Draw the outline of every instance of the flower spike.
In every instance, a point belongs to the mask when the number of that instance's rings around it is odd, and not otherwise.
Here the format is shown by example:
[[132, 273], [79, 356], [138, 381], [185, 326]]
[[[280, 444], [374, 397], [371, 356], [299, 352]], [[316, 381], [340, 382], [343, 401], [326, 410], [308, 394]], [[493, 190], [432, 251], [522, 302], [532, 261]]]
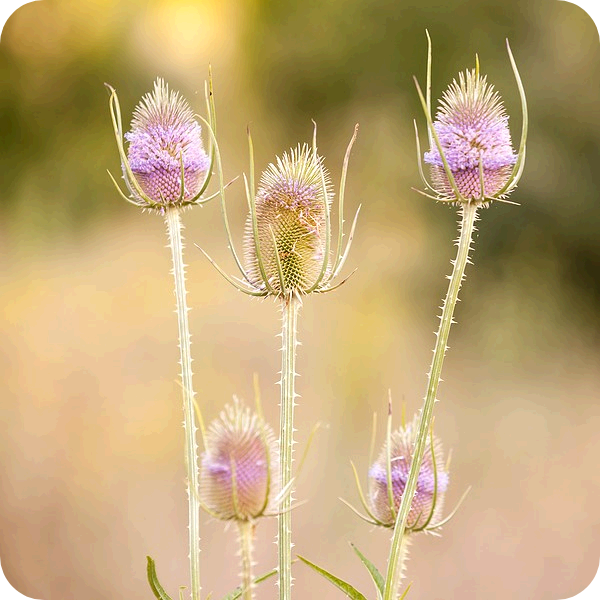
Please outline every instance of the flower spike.
[[[298, 298], [311, 293], [330, 292], [341, 284], [332, 284], [339, 275], [347, 259], [354, 236], [359, 209], [354, 217], [346, 246], [342, 245], [344, 234], [343, 204], [350, 153], [357, 136], [357, 124], [345, 154], [340, 184], [339, 227], [337, 234], [337, 247], [333, 256], [331, 240], [331, 212], [333, 193], [330, 177], [317, 148], [317, 128], [315, 123], [311, 144], [301, 144], [278, 157], [262, 174], [257, 188], [255, 178], [254, 148], [251, 134], [248, 127], [249, 173], [243, 177], [248, 209], [244, 242], [244, 262], [239, 258], [233, 247], [224, 199], [220, 200], [230, 248], [237, 266], [246, 284], [241, 290], [256, 296], [270, 296], [281, 299]], [[215, 146], [218, 165], [220, 160], [216, 141], [209, 131], [211, 141]]]
[[220, 415], [207, 429], [206, 448], [202, 458], [200, 482], [200, 495], [204, 505], [211, 514], [223, 520], [251, 521], [265, 514], [267, 508], [275, 505], [274, 499], [278, 494], [277, 475], [278, 454], [276, 448], [276, 441], [272, 429], [263, 421], [261, 416], [244, 406], [235, 395], [233, 404], [227, 405]]
[[523, 124], [520, 147], [517, 155], [513, 151], [506, 113], [500, 96], [481, 74], [478, 55], [474, 69], [460, 73], [443, 95], [434, 121], [431, 112], [431, 41], [428, 35], [427, 86], [425, 95], [415, 77], [415, 84], [426, 119], [430, 150], [424, 154], [424, 162], [430, 166], [432, 182], [428, 182], [423, 173], [417, 132], [417, 150], [419, 154], [419, 172], [426, 188], [435, 194], [434, 198], [439, 201], [480, 204], [493, 200], [502, 201], [515, 188], [522, 173], [524, 163], [528, 120], [525, 94], [510, 47], [507, 42], [509, 57], [521, 98], [523, 117]]
[[[393, 527], [396, 521], [397, 511], [401, 501], [412, 458], [412, 449], [417, 431], [417, 418], [415, 417], [412, 421], [392, 432], [390, 427], [391, 419], [388, 420], [388, 429], [384, 446], [379, 456], [369, 470], [369, 489], [368, 502], [370, 511], [383, 526]], [[449, 474], [440, 466], [441, 458], [441, 446], [439, 440], [431, 433], [429, 450], [425, 454], [418, 480], [417, 491], [412, 503], [406, 532], [429, 531], [432, 519], [438, 519], [443, 509], [443, 501], [449, 480]]]
[[[182, 208], [208, 201], [203, 196], [210, 180], [214, 158], [214, 147], [212, 143], [210, 158], [205, 152], [201, 135], [201, 127], [189, 105], [178, 93], [170, 89], [163, 79], [157, 78], [152, 92], [145, 95], [134, 111], [130, 131], [124, 134], [120, 106], [116, 91], [111, 85], [105, 84], [110, 93], [109, 107], [121, 163], [122, 173], [128, 195], [117, 186], [120, 193], [126, 200], [142, 208], [156, 210], [163, 213], [170, 207]], [[211, 94], [207, 99], [211, 121], [214, 117], [214, 103], [212, 99], [212, 81], [207, 88]], [[212, 134], [212, 125], [207, 122], [207, 127]], [[130, 144], [125, 150], [125, 140]]]

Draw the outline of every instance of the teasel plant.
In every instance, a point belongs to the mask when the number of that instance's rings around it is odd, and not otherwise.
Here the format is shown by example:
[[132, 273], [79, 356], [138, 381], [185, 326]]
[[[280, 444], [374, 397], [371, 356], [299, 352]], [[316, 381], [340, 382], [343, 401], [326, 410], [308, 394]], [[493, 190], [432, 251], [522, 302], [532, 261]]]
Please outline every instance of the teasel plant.
[[[428, 46], [426, 92], [422, 91], [418, 81], [414, 79], [419, 99], [426, 119], [429, 150], [422, 158], [418, 128], [415, 121], [415, 132], [419, 171], [425, 190], [415, 190], [436, 202], [455, 204], [459, 208], [460, 216], [457, 252], [442, 308], [424, 402], [418, 418], [411, 426], [411, 437], [414, 441], [409, 471], [406, 475], [399, 505], [395, 508], [393, 479], [388, 462], [385, 487], [389, 496], [389, 510], [394, 514], [392, 538], [385, 577], [365, 557], [357, 552], [369, 570], [377, 586], [377, 598], [383, 600], [396, 600], [405, 596], [407, 591], [400, 591], [409, 536], [420, 526], [420, 517], [416, 519], [414, 507], [419, 505], [418, 495], [421, 473], [427, 470], [426, 452], [434, 453], [435, 444], [432, 437], [433, 413], [455, 307], [467, 264], [470, 260], [472, 241], [479, 209], [496, 201], [515, 204], [506, 198], [516, 187], [524, 170], [528, 124], [527, 102], [523, 85], [508, 40], [506, 46], [521, 101], [522, 115], [521, 138], [517, 154], [513, 150], [507, 116], [500, 96], [481, 74], [477, 56], [474, 69], [460, 73], [442, 96], [435, 120], [431, 111], [431, 86], [432, 52], [430, 35], [427, 31]], [[361, 600], [366, 597], [346, 582], [301, 558], [355, 600]], [[370, 519], [389, 526], [388, 519], [374, 512], [375, 506], [371, 506]], [[423, 162], [430, 166], [431, 182], [426, 177]], [[435, 509], [424, 531], [434, 526]], [[372, 473], [381, 473], [381, 466]], [[369, 509], [368, 501], [362, 503]]]
[[[130, 131], [124, 134], [121, 110], [116, 90], [108, 84], [110, 114], [119, 155], [125, 191], [108, 172], [122, 198], [140, 209], [157, 213], [165, 219], [169, 246], [171, 252], [178, 323], [185, 440], [185, 461], [188, 497], [190, 590], [192, 600], [201, 600], [200, 565], [200, 537], [198, 485], [198, 447], [196, 439], [197, 430], [192, 379], [191, 341], [189, 328], [181, 213], [190, 207], [203, 205], [218, 194], [205, 195], [214, 167], [216, 118], [210, 69], [205, 88], [205, 98], [208, 120], [196, 116], [186, 100], [162, 79], [157, 77], [153, 90], [145, 95], [134, 110]], [[169, 598], [157, 579], [153, 560], [148, 557], [148, 578], [156, 598]], [[209, 153], [205, 151], [199, 119], [203, 121], [210, 135]]]
[[[226, 405], [220, 415], [207, 427], [201, 463], [199, 493], [202, 507], [210, 516], [227, 523], [235, 523], [237, 527], [241, 562], [241, 584], [238, 589], [242, 600], [253, 600], [255, 583], [253, 551], [255, 532], [259, 519], [277, 516], [280, 501], [279, 470], [279, 456], [275, 434], [263, 417], [257, 381], [255, 377], [256, 406], [254, 412], [235, 396], [232, 404]], [[261, 581], [275, 574], [274, 570], [257, 579]]]
[[236, 252], [230, 231], [223, 188], [221, 195], [221, 207], [230, 248], [240, 276], [231, 277], [205, 253], [208, 259], [228, 282], [241, 292], [252, 297], [276, 299], [282, 312], [282, 345], [279, 451], [281, 501], [278, 511], [278, 586], [280, 600], [290, 600], [292, 584], [292, 551], [293, 453], [294, 411], [296, 403], [296, 351], [298, 344], [298, 316], [304, 298], [309, 295], [327, 293], [340, 287], [350, 276], [339, 279], [350, 251], [360, 206], [356, 213], [347, 240], [344, 245], [344, 200], [349, 158], [358, 130], [356, 126], [344, 156], [339, 189], [337, 243], [332, 245], [332, 213], [333, 193], [331, 178], [317, 149], [317, 131], [315, 123], [311, 145], [301, 144], [282, 155], [263, 172], [256, 189], [253, 142], [248, 130], [249, 173], [244, 179], [248, 211], [244, 243], [244, 261]]
[[415, 83], [420, 102], [425, 116], [430, 149], [422, 159], [430, 166], [431, 182], [426, 178], [422, 164], [418, 130], [415, 122], [415, 130], [419, 170], [425, 189], [421, 193], [438, 202], [452, 203], [458, 206], [461, 216], [456, 256], [442, 308], [424, 402], [419, 416], [411, 464], [401, 502], [397, 512], [386, 574], [383, 600], [396, 600], [402, 576], [402, 550], [407, 533], [411, 508], [417, 489], [419, 474], [426, 450], [433, 420], [433, 414], [456, 303], [470, 255], [474, 231], [479, 209], [495, 201], [512, 203], [506, 198], [516, 188], [524, 170], [528, 124], [528, 116], [526, 96], [520, 75], [508, 41], [506, 47], [520, 97], [522, 114], [521, 137], [517, 154], [513, 150], [507, 116], [500, 95], [480, 72], [479, 60], [476, 56], [475, 67], [460, 74], [442, 95], [434, 122], [431, 110], [431, 75], [432, 59], [431, 40], [427, 32], [428, 48], [426, 89], [425, 95], [415, 77]]

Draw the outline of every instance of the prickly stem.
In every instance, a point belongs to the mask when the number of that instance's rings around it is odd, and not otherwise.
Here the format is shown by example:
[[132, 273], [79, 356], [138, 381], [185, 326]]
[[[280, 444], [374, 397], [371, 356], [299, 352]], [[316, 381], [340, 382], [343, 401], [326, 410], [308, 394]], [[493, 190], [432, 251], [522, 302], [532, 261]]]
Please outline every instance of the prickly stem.
[[253, 559], [254, 523], [251, 521], [238, 521], [238, 525], [240, 549], [242, 575], [242, 600], [253, 600], [253, 568], [254, 564]]
[[189, 550], [191, 589], [191, 600], [200, 600], [201, 589], [200, 580], [200, 547], [199, 524], [198, 470], [198, 454], [197, 450], [194, 402], [194, 393], [192, 383], [192, 370], [191, 343], [188, 320], [188, 310], [186, 298], [185, 267], [183, 260], [183, 248], [182, 227], [179, 207], [170, 207], [165, 210], [165, 218], [172, 257], [178, 323], [184, 418], [185, 442], [185, 464], [186, 468], [189, 516]]
[[454, 262], [448, 290], [443, 306], [435, 344], [433, 358], [429, 374], [427, 391], [420, 417], [411, 466], [401, 503], [397, 515], [389, 558], [383, 600], [397, 600], [401, 578], [402, 563], [401, 558], [403, 542], [406, 536], [405, 530], [408, 516], [415, 493], [421, 465], [428, 442], [433, 415], [433, 408], [435, 403], [453, 315], [469, 255], [478, 207], [474, 202], [461, 203], [462, 216], [458, 244], [457, 256]]
[[[293, 418], [295, 398], [295, 371], [297, 336], [297, 319], [300, 307], [300, 300], [292, 295], [282, 301], [282, 359], [281, 382], [280, 427], [280, 481], [281, 489], [286, 489], [292, 478], [293, 444]], [[278, 532], [279, 596], [280, 600], [291, 600], [292, 577], [291, 572], [292, 540], [291, 508], [292, 494], [288, 492], [282, 500], [278, 521]]]

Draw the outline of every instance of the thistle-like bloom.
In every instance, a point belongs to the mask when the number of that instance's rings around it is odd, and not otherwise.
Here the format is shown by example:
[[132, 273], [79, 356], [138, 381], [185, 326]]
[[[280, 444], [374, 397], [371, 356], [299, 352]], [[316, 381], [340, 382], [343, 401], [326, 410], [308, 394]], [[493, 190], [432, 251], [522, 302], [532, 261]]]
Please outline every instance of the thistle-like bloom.
[[[369, 478], [368, 503], [372, 514], [380, 524], [389, 527], [394, 526], [397, 512], [403, 495], [411, 464], [413, 449], [418, 427], [418, 419], [414, 418], [411, 422], [393, 432], [390, 437], [390, 448], [385, 444], [378, 457], [369, 470]], [[449, 475], [444, 466], [441, 444], [435, 436], [431, 444], [425, 453], [418, 478], [416, 493], [411, 505], [408, 520], [408, 529], [414, 532], [436, 526], [440, 519], [443, 508], [444, 497], [449, 481]]]
[[252, 141], [249, 135], [250, 157], [250, 177], [245, 179], [247, 199], [250, 210], [247, 220], [244, 244], [244, 262], [238, 257], [231, 239], [224, 200], [222, 206], [230, 247], [243, 278], [239, 279], [231, 278], [215, 265], [222, 275], [239, 290], [249, 295], [262, 297], [271, 296], [283, 299], [302, 296], [314, 292], [322, 293], [333, 290], [344, 282], [334, 283], [346, 261], [354, 234], [358, 210], [355, 217], [346, 246], [342, 246], [344, 189], [350, 152], [357, 134], [357, 126], [344, 157], [339, 196], [339, 216], [337, 248], [332, 249], [331, 214], [333, 191], [330, 177], [316, 148], [316, 129], [312, 146], [306, 144], [300, 145], [279, 157], [262, 173], [258, 189], [254, 190], [254, 165]]
[[206, 448], [202, 456], [200, 479], [200, 497], [207, 511], [218, 519], [227, 520], [249, 521], [264, 515], [275, 507], [278, 490], [278, 456], [276, 439], [272, 430], [262, 419], [234, 397], [234, 404], [226, 406], [220, 415], [208, 428], [205, 442]]
[[[469, 200], [495, 196], [508, 181], [518, 157], [513, 151], [507, 117], [500, 96], [490, 84], [473, 69], [459, 74], [459, 79], [454, 81], [444, 93], [437, 114], [434, 126], [451, 172], [461, 195]], [[440, 153], [435, 145], [424, 156], [424, 161], [430, 165], [433, 185], [441, 196], [452, 195], [452, 188], [449, 182]]]
[[516, 186], [522, 173], [525, 158], [527, 129], [527, 107], [523, 87], [510, 48], [507, 43], [509, 55], [521, 97], [523, 116], [521, 141], [518, 154], [513, 151], [508, 120], [500, 95], [479, 71], [478, 59], [475, 68], [459, 74], [443, 95], [434, 121], [432, 121], [429, 103], [431, 83], [431, 46], [429, 50], [427, 100], [423, 95], [417, 82], [417, 87], [428, 125], [430, 150], [424, 154], [423, 161], [430, 166], [431, 183], [425, 178], [421, 163], [421, 155], [417, 133], [417, 148], [421, 175], [428, 192], [422, 192], [438, 201], [483, 203], [492, 200], [503, 200]]
[[[124, 194], [115, 182], [122, 196], [128, 201], [143, 208], [153, 208], [162, 212], [169, 207], [181, 207], [204, 202], [209, 199], [201, 199], [210, 179], [212, 160], [205, 151], [202, 139], [202, 129], [187, 101], [165, 83], [163, 79], [157, 78], [152, 92], [146, 94], [134, 110], [130, 131], [125, 134], [124, 138], [129, 144], [125, 152], [120, 109], [115, 89], [111, 88], [110, 109], [122, 166], [123, 176], [129, 195]], [[210, 116], [214, 112], [208, 100]]]
[[332, 201], [331, 181], [320, 157], [315, 155], [308, 145], [304, 144], [277, 159], [276, 165], [272, 164], [262, 174], [255, 201], [256, 221], [256, 241], [254, 235], [253, 219], [250, 215], [247, 220], [244, 248], [248, 273], [252, 284], [258, 288], [262, 287], [263, 275], [278, 296], [288, 292], [305, 293], [312, 288], [321, 274], [324, 264], [329, 268], [329, 257], [326, 257], [327, 247], [327, 213]]
[[[386, 440], [377, 458], [372, 464], [368, 473], [368, 488], [366, 496], [363, 492], [356, 467], [352, 465], [361, 502], [366, 516], [344, 500], [343, 502], [364, 520], [374, 525], [394, 528], [411, 468], [415, 445], [419, 432], [419, 419], [417, 415], [408, 423], [392, 432], [391, 408], [389, 409]], [[416, 489], [411, 503], [405, 528], [406, 533], [423, 531], [436, 532], [454, 516], [468, 491], [463, 495], [458, 504], [448, 516], [442, 518], [445, 494], [449, 483], [448, 462], [444, 463], [443, 451], [439, 439], [430, 433], [427, 447], [424, 453], [418, 476]]]

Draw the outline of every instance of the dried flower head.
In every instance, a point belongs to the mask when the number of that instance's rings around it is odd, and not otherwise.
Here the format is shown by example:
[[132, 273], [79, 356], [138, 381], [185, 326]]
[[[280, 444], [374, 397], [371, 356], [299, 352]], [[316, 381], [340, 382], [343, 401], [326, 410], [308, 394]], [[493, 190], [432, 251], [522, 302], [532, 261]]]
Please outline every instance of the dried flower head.
[[122, 194], [126, 200], [144, 208], [153, 208], [162, 211], [171, 206], [180, 207], [203, 203], [200, 199], [206, 188], [211, 172], [211, 159], [205, 151], [202, 139], [202, 129], [187, 101], [177, 92], [170, 89], [163, 79], [157, 78], [152, 92], [146, 94], [134, 110], [130, 131], [125, 134], [124, 138], [129, 144], [125, 153], [120, 110], [115, 90], [111, 88], [110, 108], [122, 165], [123, 175], [129, 195]]
[[417, 82], [417, 88], [427, 121], [430, 150], [424, 154], [423, 160], [430, 166], [431, 183], [425, 178], [421, 163], [421, 155], [417, 132], [417, 148], [421, 175], [428, 192], [421, 193], [440, 201], [468, 203], [482, 203], [492, 200], [503, 200], [516, 186], [521, 176], [525, 160], [528, 119], [525, 94], [513, 56], [507, 42], [509, 56], [521, 98], [523, 117], [521, 141], [517, 154], [513, 150], [507, 116], [500, 95], [480, 72], [478, 58], [474, 69], [460, 73], [443, 95], [434, 122], [431, 117], [430, 106], [431, 72], [431, 43], [429, 39], [427, 99], [423, 94]]
[[[410, 469], [412, 458], [412, 452], [418, 429], [418, 420], [416, 416], [411, 422], [393, 432], [390, 437], [390, 448], [385, 444], [376, 460], [369, 470], [368, 502], [371, 513], [380, 524], [390, 527], [394, 526], [397, 512], [400, 504]], [[418, 478], [416, 494], [412, 502], [407, 522], [409, 530], [414, 531], [433, 528], [440, 519], [443, 508], [444, 497], [449, 481], [449, 475], [444, 466], [441, 444], [438, 439], [434, 437], [424, 456]]]
[[218, 418], [213, 421], [207, 431], [200, 475], [200, 497], [207, 510], [216, 517], [225, 520], [247, 521], [263, 515], [273, 507], [278, 490], [278, 457], [276, 440], [272, 429], [256, 414], [234, 397], [234, 404], [226, 406]]
[[230, 248], [243, 279], [230, 278], [211, 260], [223, 276], [239, 290], [249, 295], [262, 297], [273, 296], [284, 300], [315, 292], [321, 293], [333, 290], [344, 282], [334, 283], [344, 265], [352, 242], [358, 211], [356, 215], [345, 248], [342, 243], [343, 234], [343, 202], [349, 155], [357, 134], [358, 125], [348, 146], [343, 165], [339, 196], [339, 222], [336, 248], [332, 247], [331, 211], [333, 196], [331, 180], [316, 147], [316, 127], [312, 145], [300, 145], [279, 157], [262, 174], [258, 189], [254, 190], [254, 164], [252, 140], [249, 134], [250, 158], [250, 178], [244, 177], [250, 214], [247, 219], [244, 243], [245, 265], [236, 252], [231, 238], [224, 199], [222, 207]]

